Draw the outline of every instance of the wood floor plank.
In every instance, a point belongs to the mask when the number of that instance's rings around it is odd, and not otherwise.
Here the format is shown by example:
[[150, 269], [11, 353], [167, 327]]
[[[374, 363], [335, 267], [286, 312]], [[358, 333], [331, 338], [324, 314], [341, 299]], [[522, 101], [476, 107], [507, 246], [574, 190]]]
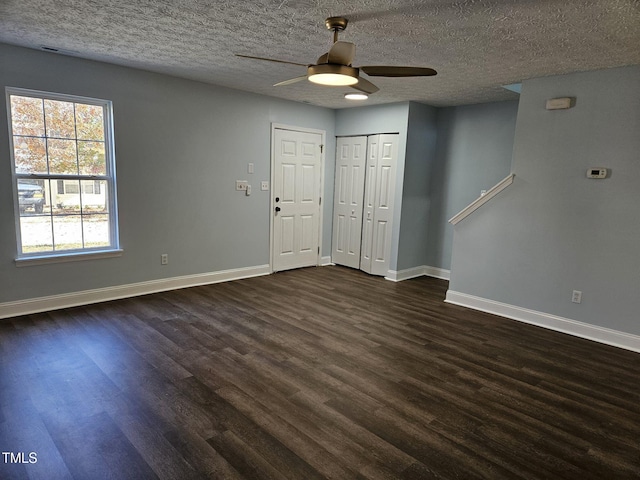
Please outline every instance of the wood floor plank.
[[[39, 463], [31, 464], [17, 464], [7, 463], [3, 456], [0, 460], [0, 478], [7, 479], [19, 479], [24, 478], [50, 480], [65, 480], [73, 478], [65, 461], [38, 411], [29, 399], [18, 399], [14, 396], [14, 401], [7, 402], [3, 407], [5, 414], [5, 421], [0, 422], [0, 447], [2, 452], [26, 454], [27, 460], [32, 452], [36, 454]], [[3, 385], [3, 391], [11, 390], [15, 391], [22, 388], [18, 380], [14, 385]]]
[[[134, 394], [124, 394], [116, 398], [109, 407], [108, 413], [110, 417], [127, 439], [136, 449], [140, 455], [155, 474], [157, 478], [169, 480], [174, 479], [197, 479], [202, 477], [169, 440], [165, 434], [176, 429], [176, 425], [170, 423], [154, 412], [154, 407]], [[123, 469], [127, 466], [119, 464], [117, 468]], [[120, 478], [117, 473], [114, 478]]]
[[233, 465], [235, 469], [242, 473], [246, 478], [250, 478], [258, 480], [281, 480], [287, 478], [277, 470], [263, 457], [259, 454], [249, 445], [244, 442], [231, 431], [226, 431], [212, 436], [208, 441], [213, 447]]
[[[299, 412], [308, 412], [314, 422], [321, 425], [321, 429], [325, 435], [332, 435], [337, 448], [333, 453], [345, 455], [349, 451], [354, 458], [347, 463], [354, 468], [360, 470], [374, 464], [382, 464], [394, 471], [400, 471], [416, 460], [411, 454], [386, 441], [375, 432], [332, 406], [333, 399], [328, 402], [320, 402], [315, 398], [301, 392], [291, 397], [291, 402], [297, 407]], [[350, 406], [361, 405], [352, 398], [343, 401]], [[370, 415], [370, 410], [358, 409]]]
[[186, 429], [175, 429], [165, 433], [165, 437], [174, 449], [181, 454], [185, 461], [196, 471], [200, 478], [212, 479], [241, 480], [245, 478], [218, 452], [213, 448], [211, 444], [201, 437]]
[[273, 275], [155, 294], [0, 321], [0, 446], [3, 451], [38, 451], [38, 464], [0, 463], [0, 479], [90, 479], [96, 478], [245, 479], [565, 479], [640, 478], [640, 355], [443, 302], [448, 282], [426, 277], [395, 283], [340, 266], [283, 271]]
[[[106, 413], [97, 414], [90, 417], [80, 418], [62, 417], [55, 412], [48, 412], [41, 416], [63, 458], [67, 459], [70, 471], [74, 478], [99, 479], [107, 479], [115, 477], [126, 479], [154, 479], [158, 477]], [[120, 465], [126, 465], [127, 469], [121, 469]]]
[[216, 391], [220, 395], [250, 418], [263, 429], [270, 432], [293, 452], [315, 469], [322, 478], [348, 479], [355, 478], [355, 473], [340, 465], [340, 459], [329, 452], [311, 436], [307, 435], [294, 425], [263, 405], [255, 399], [235, 387], [229, 386]]

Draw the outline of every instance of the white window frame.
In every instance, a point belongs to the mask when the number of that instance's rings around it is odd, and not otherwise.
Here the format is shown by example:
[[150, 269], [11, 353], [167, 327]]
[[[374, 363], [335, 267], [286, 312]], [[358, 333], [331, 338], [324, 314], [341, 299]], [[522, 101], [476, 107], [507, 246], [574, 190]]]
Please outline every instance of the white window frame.
[[[16, 265], [21, 266], [63, 262], [119, 256], [123, 253], [119, 243], [119, 235], [116, 192], [115, 151], [113, 133], [113, 108], [112, 101], [86, 97], [13, 87], [5, 87], [9, 134], [9, 140], [12, 175], [14, 214], [16, 228], [17, 252]], [[14, 156], [13, 129], [10, 99], [12, 95], [61, 101], [100, 106], [103, 110], [106, 175], [66, 174], [21, 174], [16, 172], [16, 165]], [[108, 199], [109, 233], [109, 246], [44, 252], [23, 253], [22, 245], [19, 202], [17, 187], [18, 179], [57, 180], [81, 180], [105, 181]]]

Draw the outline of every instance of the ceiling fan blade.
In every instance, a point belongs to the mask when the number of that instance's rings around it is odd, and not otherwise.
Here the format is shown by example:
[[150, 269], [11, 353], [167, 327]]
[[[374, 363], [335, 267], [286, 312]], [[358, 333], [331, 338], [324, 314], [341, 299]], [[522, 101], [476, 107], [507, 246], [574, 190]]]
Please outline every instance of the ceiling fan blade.
[[290, 79], [275, 84], [272, 86], [280, 86], [289, 85], [307, 79], [307, 75], [302, 75], [304, 76], [301, 76]]
[[328, 53], [327, 63], [338, 64], [347, 66], [351, 64], [355, 55], [355, 44], [348, 42], [338, 41], [333, 44]]
[[317, 65], [329, 63], [328, 60], [329, 52], [325, 53], [319, 57], [316, 63]]
[[307, 67], [308, 65], [309, 64], [305, 64], [287, 61], [275, 59], [253, 56], [238, 54], [234, 55], [238, 57], [245, 58], [259, 60], [286, 64], [297, 65]]
[[369, 81], [361, 77], [359, 77], [357, 84], [350, 86], [353, 88], [368, 94], [372, 94], [380, 90], [378, 87]]
[[388, 66], [360, 66], [360, 70], [370, 76], [397, 77], [429, 76], [437, 75], [437, 72], [433, 69], [425, 67], [410, 67]]

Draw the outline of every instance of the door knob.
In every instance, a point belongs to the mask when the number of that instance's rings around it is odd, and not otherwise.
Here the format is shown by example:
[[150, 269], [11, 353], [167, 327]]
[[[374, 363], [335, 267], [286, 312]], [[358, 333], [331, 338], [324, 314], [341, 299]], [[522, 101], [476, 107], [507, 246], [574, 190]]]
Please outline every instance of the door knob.
[[275, 210], [277, 212], [281, 211], [281, 209], [278, 205], [277, 207], [276, 205]]
[[275, 202], [279, 202], [280, 200], [280, 198], [279, 197], [275, 197]]

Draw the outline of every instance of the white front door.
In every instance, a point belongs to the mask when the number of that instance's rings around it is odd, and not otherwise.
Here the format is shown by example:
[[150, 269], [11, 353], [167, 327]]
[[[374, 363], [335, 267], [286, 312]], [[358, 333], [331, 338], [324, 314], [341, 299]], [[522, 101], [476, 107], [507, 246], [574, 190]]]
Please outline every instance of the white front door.
[[322, 134], [275, 128], [273, 138], [273, 189], [272, 193], [273, 221], [272, 263], [274, 271], [318, 265], [319, 260], [320, 211], [322, 163]]
[[367, 136], [359, 137], [343, 137], [337, 139], [335, 184], [334, 189], [334, 200], [332, 258], [333, 263], [354, 268], [360, 268], [360, 258], [362, 231], [362, 220], [365, 170], [367, 147]]
[[361, 258], [361, 269], [370, 274], [387, 276], [390, 264], [391, 247], [396, 168], [398, 151], [398, 134], [382, 134], [369, 137], [368, 143], [367, 167], [365, 184]]

